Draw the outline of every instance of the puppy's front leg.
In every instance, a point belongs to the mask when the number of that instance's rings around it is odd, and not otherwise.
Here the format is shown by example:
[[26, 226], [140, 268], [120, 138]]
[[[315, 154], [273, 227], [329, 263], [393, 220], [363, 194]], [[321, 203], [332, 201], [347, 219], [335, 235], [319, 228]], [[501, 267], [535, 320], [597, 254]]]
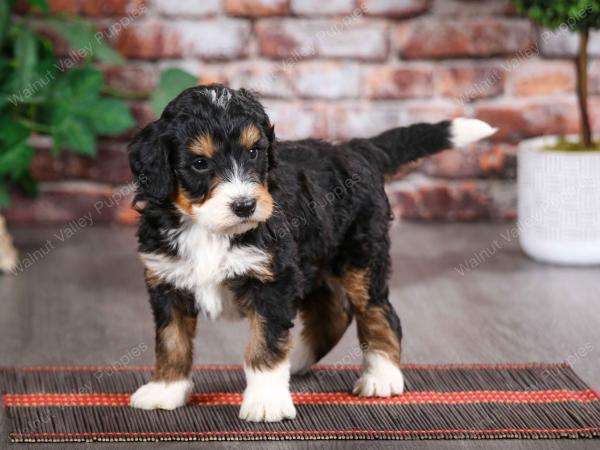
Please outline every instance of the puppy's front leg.
[[186, 404], [193, 387], [190, 377], [193, 355], [193, 340], [196, 328], [196, 315], [194, 309], [185, 307], [178, 298], [173, 297], [177, 295], [168, 289], [152, 288], [150, 292], [156, 325], [156, 364], [155, 371], [152, 381], [141, 387], [132, 395], [130, 403], [133, 407], [144, 409], [162, 409], [171, 410]]
[[296, 418], [296, 412], [289, 389], [290, 365], [288, 357], [289, 349], [289, 329], [275, 318], [267, 318], [257, 312], [252, 312], [249, 317], [251, 330], [250, 335], [250, 341], [246, 351], [244, 368], [247, 382], [239, 417], [244, 420], [257, 422], [262, 421], [270, 422]]

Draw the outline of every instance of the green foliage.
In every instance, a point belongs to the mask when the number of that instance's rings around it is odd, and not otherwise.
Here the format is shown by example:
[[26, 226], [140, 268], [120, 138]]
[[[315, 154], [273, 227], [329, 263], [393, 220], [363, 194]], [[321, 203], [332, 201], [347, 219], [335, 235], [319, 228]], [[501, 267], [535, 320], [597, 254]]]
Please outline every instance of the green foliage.
[[532, 20], [547, 28], [554, 29], [567, 27], [573, 31], [580, 32], [587, 30], [600, 28], [600, 2], [597, 0], [513, 0], [519, 12], [525, 14]]
[[[91, 64], [96, 61], [114, 64], [122, 63], [122, 58], [105, 44], [91, 23], [73, 19], [46, 18], [47, 24], [59, 34], [69, 45], [72, 51], [65, 60], [71, 63], [59, 62], [52, 43], [37, 31], [32, 15], [10, 17], [15, 0], [0, 0], [0, 206], [6, 206], [9, 201], [9, 189], [12, 184], [18, 184], [28, 193], [35, 193], [35, 183], [28, 173], [35, 152], [30, 143], [32, 132], [52, 136], [55, 156], [64, 148], [93, 157], [96, 152], [96, 138], [98, 134], [117, 135], [132, 127], [135, 123], [126, 104], [122, 99], [103, 96], [104, 81], [102, 72]], [[39, 14], [47, 14], [49, 10], [47, 0], [28, 0], [29, 5]]]
[[180, 69], [173, 68], [165, 70], [161, 75], [158, 88], [151, 97], [151, 104], [155, 116], [160, 116], [163, 110], [168, 103], [184, 89], [191, 87], [197, 84], [197, 78]]
[[[36, 184], [29, 174], [29, 168], [35, 152], [29, 141], [33, 133], [51, 136], [53, 144], [53, 155], [58, 156], [63, 149], [91, 157], [96, 155], [97, 135], [119, 135], [134, 126], [134, 120], [123, 97], [129, 97], [128, 92], [116, 92], [106, 86], [102, 72], [94, 66], [95, 61], [115, 66], [123, 63], [123, 58], [105, 43], [104, 35], [98, 33], [93, 23], [75, 18], [61, 17], [50, 17], [47, 0], [27, 0], [19, 3], [27, 3], [38, 14], [42, 14], [43, 23], [61, 37], [70, 47], [69, 55], [61, 59], [57, 57], [53, 44], [36, 30], [37, 16], [30, 15], [10, 17], [17, 0], [0, 0], [0, 208], [10, 203], [10, 187], [15, 184], [31, 195], [36, 194]], [[158, 115], [166, 103], [183, 89], [196, 83], [196, 78], [176, 68], [162, 73], [159, 89], [151, 96], [152, 104]], [[150, 91], [144, 97], [150, 97]]]

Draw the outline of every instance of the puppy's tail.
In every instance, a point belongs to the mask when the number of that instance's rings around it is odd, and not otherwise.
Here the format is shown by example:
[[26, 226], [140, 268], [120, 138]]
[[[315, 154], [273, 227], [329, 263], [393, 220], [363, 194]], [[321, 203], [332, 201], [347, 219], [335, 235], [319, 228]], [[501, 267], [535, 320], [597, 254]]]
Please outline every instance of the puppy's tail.
[[360, 152], [367, 160], [375, 162], [385, 174], [393, 174], [404, 164], [439, 152], [446, 149], [465, 146], [494, 134], [497, 130], [481, 120], [465, 118], [458, 118], [450, 121], [444, 121], [434, 124], [422, 123], [391, 129], [369, 139], [356, 139], [350, 142], [351, 146]]

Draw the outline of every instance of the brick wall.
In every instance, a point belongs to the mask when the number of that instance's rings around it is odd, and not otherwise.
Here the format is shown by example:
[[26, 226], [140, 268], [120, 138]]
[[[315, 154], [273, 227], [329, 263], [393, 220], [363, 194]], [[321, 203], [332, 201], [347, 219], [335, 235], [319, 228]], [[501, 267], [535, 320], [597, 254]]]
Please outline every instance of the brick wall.
[[[577, 39], [568, 33], [545, 34], [517, 15], [507, 0], [148, 0], [51, 0], [53, 12], [89, 16], [102, 29], [122, 29], [110, 34], [112, 44], [129, 59], [124, 67], [106, 68], [106, 78], [113, 87], [143, 92], [155, 87], [160, 69], [176, 65], [198, 75], [200, 82], [220, 81], [235, 87], [250, 87], [261, 93], [280, 138], [316, 137], [338, 139], [371, 135], [390, 127], [421, 121], [435, 121], [458, 116], [479, 117], [501, 128], [493, 140], [462, 151], [447, 152], [405, 168], [387, 187], [397, 217], [428, 220], [502, 220], [515, 218], [515, 145], [520, 139], [542, 134], [578, 132], [578, 116], [574, 94], [574, 70], [570, 61]], [[18, 199], [7, 215], [12, 222], [68, 221], [91, 212], [99, 220], [129, 222], [136, 217], [129, 209], [127, 184], [130, 180], [125, 151], [128, 136], [115, 140], [102, 140], [96, 161], [66, 153], [55, 161], [49, 154], [47, 142], [41, 141], [32, 172], [43, 184], [38, 200]], [[594, 34], [591, 43], [591, 101], [595, 130], [600, 132], [600, 35]], [[144, 101], [130, 102], [140, 126], [153, 118]]]

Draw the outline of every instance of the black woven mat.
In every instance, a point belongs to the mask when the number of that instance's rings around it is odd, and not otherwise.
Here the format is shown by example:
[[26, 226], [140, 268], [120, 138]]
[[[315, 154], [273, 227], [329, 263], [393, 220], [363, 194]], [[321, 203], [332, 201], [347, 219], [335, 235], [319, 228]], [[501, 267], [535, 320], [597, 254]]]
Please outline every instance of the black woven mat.
[[149, 380], [152, 368], [68, 367], [43, 367], [0, 370], [0, 387], [9, 422], [10, 439], [15, 442], [156, 441], [356, 439], [405, 439], [591, 438], [600, 436], [600, 401], [598, 395], [581, 381], [568, 365], [514, 365], [404, 366], [407, 393], [388, 399], [362, 399], [349, 394], [359, 372], [359, 367], [316, 367], [309, 375], [292, 378], [292, 390], [298, 413], [296, 420], [273, 423], [248, 423], [237, 419], [244, 383], [243, 371], [238, 366], [201, 366], [194, 369], [195, 390], [189, 406], [173, 411], [143, 411], [128, 407], [129, 394]]

